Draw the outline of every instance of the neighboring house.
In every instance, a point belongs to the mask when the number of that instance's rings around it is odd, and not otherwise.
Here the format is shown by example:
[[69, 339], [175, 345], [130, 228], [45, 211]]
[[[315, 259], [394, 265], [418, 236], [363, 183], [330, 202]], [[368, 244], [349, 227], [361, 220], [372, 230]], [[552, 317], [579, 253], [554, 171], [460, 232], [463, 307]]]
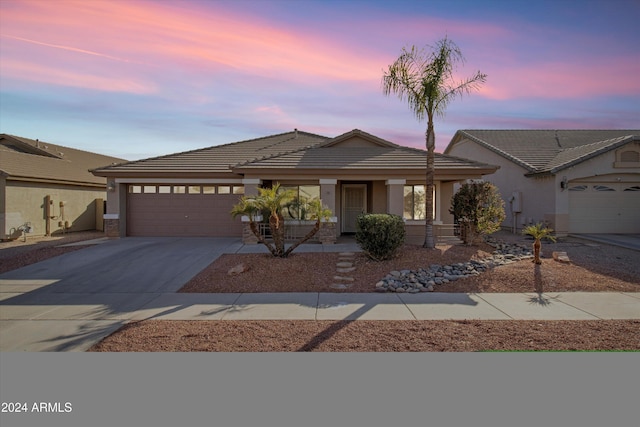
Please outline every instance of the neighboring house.
[[126, 160], [78, 150], [49, 143], [0, 133], [0, 239], [14, 239], [22, 236], [22, 229], [29, 228], [31, 235], [49, 235], [62, 232], [102, 229], [103, 223], [104, 200], [106, 195], [106, 180], [90, 173], [89, 169], [122, 162]]
[[560, 237], [572, 233], [640, 233], [640, 130], [459, 130], [443, 153], [465, 157], [501, 166], [499, 170], [487, 179], [499, 188], [505, 203], [507, 217], [503, 225], [510, 229], [520, 230], [524, 225], [545, 221]]
[[[300, 196], [317, 197], [334, 212], [335, 217], [328, 236], [323, 234], [322, 242], [334, 241], [339, 234], [356, 232], [356, 217], [363, 212], [397, 214], [406, 217], [408, 235], [424, 239], [424, 207], [426, 151], [400, 146], [357, 129], [334, 138], [327, 137], [295, 130], [291, 132], [197, 150], [100, 168], [92, 171], [95, 175], [107, 178], [113, 191], [109, 192], [105, 222], [106, 233], [111, 236], [244, 236], [246, 242], [251, 240], [245, 223], [231, 217], [230, 211], [242, 195], [256, 195], [259, 187], [267, 187], [277, 183], [297, 191]], [[495, 172], [496, 166], [436, 153], [436, 183], [434, 216], [436, 224], [453, 224], [453, 219], [448, 212], [455, 183]], [[290, 220], [303, 219], [300, 212], [292, 212]]]

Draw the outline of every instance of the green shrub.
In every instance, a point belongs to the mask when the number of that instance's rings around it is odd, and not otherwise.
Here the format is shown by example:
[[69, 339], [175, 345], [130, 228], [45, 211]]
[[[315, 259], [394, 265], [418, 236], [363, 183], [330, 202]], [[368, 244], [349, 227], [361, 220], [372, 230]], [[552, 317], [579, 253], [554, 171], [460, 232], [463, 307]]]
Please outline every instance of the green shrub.
[[406, 234], [404, 222], [401, 216], [390, 214], [362, 214], [357, 219], [357, 231], [355, 237], [356, 241], [367, 256], [374, 260], [379, 261], [392, 258], [404, 243]]
[[462, 185], [456, 194], [452, 197], [452, 205], [449, 211], [457, 220], [460, 225], [462, 237], [465, 243], [469, 245], [477, 243], [482, 235], [486, 235], [491, 234], [499, 230], [501, 225], [505, 218], [504, 203], [496, 186], [487, 182], [482, 181], [478, 182], [468, 182]]

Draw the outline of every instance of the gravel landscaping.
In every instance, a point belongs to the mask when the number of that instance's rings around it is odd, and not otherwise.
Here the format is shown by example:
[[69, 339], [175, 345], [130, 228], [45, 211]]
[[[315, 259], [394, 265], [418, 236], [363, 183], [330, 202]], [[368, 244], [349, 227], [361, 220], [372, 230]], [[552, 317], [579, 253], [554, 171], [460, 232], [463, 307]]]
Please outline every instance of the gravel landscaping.
[[[543, 264], [538, 266], [532, 263], [528, 254], [532, 241], [522, 236], [499, 232], [494, 240], [501, 242], [502, 246], [496, 247], [483, 243], [477, 246], [451, 245], [440, 245], [430, 250], [414, 245], [406, 245], [394, 259], [378, 262], [370, 260], [362, 253], [353, 254], [354, 271], [347, 273], [338, 273], [336, 267], [342, 258], [339, 253], [294, 253], [286, 259], [274, 258], [267, 254], [228, 254], [220, 257], [183, 287], [180, 292], [208, 293], [243, 292], [346, 292], [355, 293], [381, 291], [376, 285], [382, 281], [409, 284], [413, 278], [419, 283], [421, 279], [428, 287], [431, 280], [434, 292], [501, 292], [564, 291], [608, 292], [615, 291], [640, 292], [640, 252], [628, 249], [568, 238], [555, 243], [543, 243]], [[555, 251], [565, 251], [572, 262], [567, 264], [553, 260], [550, 255]], [[344, 288], [333, 287], [339, 275], [354, 279]], [[228, 271], [241, 264], [245, 265], [242, 273], [230, 275]]]
[[[287, 259], [275, 259], [265, 254], [223, 255], [184, 286], [182, 292], [380, 292], [375, 285], [384, 280], [413, 283], [413, 279], [433, 281], [433, 292], [544, 292], [601, 291], [640, 292], [640, 252], [612, 246], [568, 238], [555, 243], [543, 242], [543, 265], [535, 266], [525, 254], [512, 257], [494, 253], [498, 248], [485, 243], [478, 246], [448, 245], [429, 250], [407, 244], [397, 258], [375, 263], [358, 252], [349, 258], [355, 269], [346, 273], [336, 272], [344, 257], [337, 253], [294, 253]], [[147, 320], [128, 324], [93, 347], [90, 351], [125, 352], [178, 352], [201, 351], [240, 352], [308, 351], [330, 352], [471, 351], [640, 351], [640, 320], [554, 321], [315, 321], [304, 320], [272, 321], [172, 321]], [[60, 239], [35, 242], [28, 247], [17, 242], [0, 243], [1, 272], [83, 247], [62, 248], [56, 247], [71, 240], [95, 238], [101, 235], [77, 233]], [[496, 235], [500, 242], [519, 245], [525, 250], [533, 243], [524, 237], [502, 232]], [[572, 262], [564, 263], [551, 259], [552, 251], [565, 251]], [[341, 281], [350, 285], [346, 288], [335, 288], [336, 277], [353, 279]], [[228, 271], [244, 263], [240, 273], [230, 275]], [[471, 264], [475, 273], [468, 269]]]

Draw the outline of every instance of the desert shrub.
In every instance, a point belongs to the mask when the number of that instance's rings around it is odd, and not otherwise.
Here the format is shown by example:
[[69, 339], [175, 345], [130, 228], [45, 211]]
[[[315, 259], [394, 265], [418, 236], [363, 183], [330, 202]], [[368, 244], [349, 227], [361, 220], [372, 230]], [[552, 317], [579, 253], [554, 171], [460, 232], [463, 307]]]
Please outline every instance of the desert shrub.
[[362, 214], [357, 219], [357, 231], [355, 237], [356, 241], [367, 256], [374, 260], [379, 261], [392, 258], [404, 243], [406, 234], [404, 221], [401, 216], [390, 214]]
[[481, 181], [482, 182], [471, 182], [465, 183], [453, 197], [450, 213], [454, 215], [461, 227], [462, 235], [463, 239], [466, 244], [473, 244], [477, 242], [480, 236], [491, 234], [499, 230], [501, 225], [505, 218], [504, 203], [496, 186], [490, 183]]

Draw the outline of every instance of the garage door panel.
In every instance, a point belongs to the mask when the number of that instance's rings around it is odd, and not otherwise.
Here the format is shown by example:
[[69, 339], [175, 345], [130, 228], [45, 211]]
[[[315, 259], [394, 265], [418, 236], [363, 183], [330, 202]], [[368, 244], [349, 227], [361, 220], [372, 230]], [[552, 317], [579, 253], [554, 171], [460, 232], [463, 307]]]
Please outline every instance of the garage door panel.
[[640, 191], [635, 190], [640, 183], [618, 183], [602, 182], [600, 183], [574, 183], [569, 186], [569, 206], [570, 218], [569, 231], [573, 233], [640, 233]]
[[133, 236], [195, 236], [218, 237], [241, 236], [242, 228], [240, 220], [232, 218], [230, 214], [232, 207], [238, 200], [238, 195], [182, 194], [142, 194], [128, 194], [127, 219], [127, 234]]

